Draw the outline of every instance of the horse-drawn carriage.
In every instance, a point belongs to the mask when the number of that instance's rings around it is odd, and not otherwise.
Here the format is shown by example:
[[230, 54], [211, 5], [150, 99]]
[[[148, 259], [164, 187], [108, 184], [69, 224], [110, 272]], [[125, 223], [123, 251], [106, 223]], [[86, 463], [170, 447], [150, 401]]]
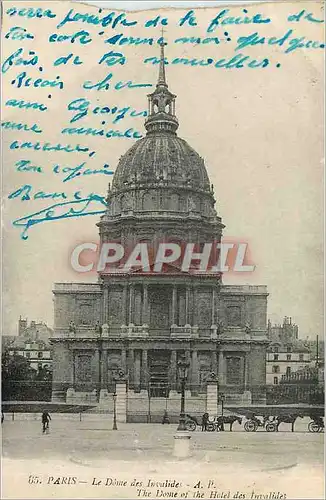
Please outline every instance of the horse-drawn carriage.
[[[298, 418], [302, 418], [305, 416], [299, 413], [272, 415], [258, 415], [251, 411], [243, 411], [244, 417], [236, 415], [215, 416], [215, 417], [206, 421], [204, 425], [198, 421], [196, 417], [186, 415], [186, 429], [190, 431], [194, 431], [198, 428], [209, 432], [218, 431], [224, 431], [225, 429], [224, 425], [229, 423], [230, 427], [229, 430], [232, 431], [233, 425], [236, 421], [241, 425], [245, 418], [245, 421], [243, 427], [246, 432], [255, 432], [260, 428], [268, 432], [278, 432], [281, 423], [291, 424], [291, 431], [294, 432], [295, 428], [295, 424]], [[308, 431], [313, 433], [324, 432], [324, 425], [323, 418], [318, 415], [310, 415], [311, 420], [308, 425]]]

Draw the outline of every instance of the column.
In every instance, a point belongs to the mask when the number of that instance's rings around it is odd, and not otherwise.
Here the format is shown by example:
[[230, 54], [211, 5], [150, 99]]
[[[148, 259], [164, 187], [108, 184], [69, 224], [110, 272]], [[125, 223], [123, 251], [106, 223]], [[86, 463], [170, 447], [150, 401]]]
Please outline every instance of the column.
[[225, 384], [224, 364], [224, 355], [223, 351], [219, 351], [219, 355], [218, 372], [218, 376], [219, 384], [220, 386]]
[[198, 325], [198, 304], [197, 289], [195, 286], [193, 289], [194, 311], [193, 316], [193, 326]]
[[215, 288], [213, 288], [212, 293], [212, 311], [211, 313], [212, 317], [211, 321], [211, 325], [215, 325], [216, 318], [215, 317], [215, 309], [216, 297], [216, 293]]
[[130, 284], [129, 289], [129, 319], [128, 323], [130, 324], [134, 322], [134, 313], [133, 315], [134, 309], [134, 285]]
[[99, 385], [100, 379], [101, 361], [101, 351], [97, 348], [94, 352], [92, 360], [92, 390], [96, 388], [98, 390], [100, 389]]
[[186, 390], [189, 391], [191, 390], [192, 376], [192, 369], [191, 358], [191, 354], [190, 350], [185, 350], [185, 359], [189, 367], [188, 372], [188, 376], [186, 382]]
[[127, 370], [126, 349], [121, 349], [121, 368], [123, 371], [126, 376], [127, 374]]
[[109, 313], [108, 309], [109, 305], [109, 292], [108, 285], [105, 284], [104, 286], [103, 295], [103, 309], [102, 324], [108, 324]]
[[101, 366], [101, 389], [106, 389], [108, 384], [108, 353], [107, 349], [103, 349], [102, 351]]
[[186, 324], [189, 324], [189, 301], [190, 291], [188, 285], [186, 288], [186, 302], [185, 307], [186, 311], [185, 312], [186, 320]]
[[134, 352], [134, 388], [137, 392], [140, 391], [141, 379], [141, 352], [137, 350], [137, 351]]
[[148, 354], [147, 350], [142, 350], [142, 369], [141, 374], [142, 372], [141, 381], [141, 389], [147, 389], [148, 387]]
[[133, 349], [129, 349], [128, 352], [128, 364], [129, 382], [129, 389], [134, 388], [134, 351]]
[[249, 390], [249, 375], [248, 356], [246, 352], [244, 359], [244, 388], [245, 390]]
[[177, 296], [177, 290], [176, 285], [173, 285], [172, 292], [172, 316], [171, 321], [172, 325], [176, 324], [176, 314]]
[[126, 325], [127, 323], [127, 284], [124, 284], [123, 288], [122, 307], [122, 324]]
[[197, 350], [193, 350], [192, 352], [191, 371], [192, 377], [191, 381], [192, 385], [192, 391], [193, 395], [197, 395], [198, 394], [199, 382], [198, 355]]
[[143, 293], [142, 312], [142, 323], [143, 325], [146, 324], [148, 325], [149, 320], [148, 319], [148, 285], [144, 283], [143, 286]]
[[211, 354], [211, 359], [212, 373], [213, 371], [215, 375], [218, 376], [217, 367], [217, 353], [214, 349]]
[[177, 353], [174, 349], [172, 352], [171, 350], [171, 379], [170, 381], [172, 390], [175, 391], [177, 390]]

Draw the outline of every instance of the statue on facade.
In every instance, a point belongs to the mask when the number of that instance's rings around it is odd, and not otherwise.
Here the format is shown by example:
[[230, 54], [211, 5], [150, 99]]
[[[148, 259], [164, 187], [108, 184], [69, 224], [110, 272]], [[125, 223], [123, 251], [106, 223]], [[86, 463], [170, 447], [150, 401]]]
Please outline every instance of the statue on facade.
[[245, 332], [246, 334], [250, 334], [251, 332], [251, 326], [250, 322], [246, 322], [245, 327]]
[[217, 380], [217, 376], [215, 372], [211, 372], [208, 376], [206, 380], [207, 383], [212, 382], [216, 382]]
[[75, 334], [76, 332], [76, 326], [74, 322], [75, 321], [70, 321], [69, 326], [69, 332], [70, 332]]
[[102, 328], [99, 322], [100, 321], [96, 321], [95, 328], [95, 332], [100, 335], [101, 335], [102, 331]]
[[222, 321], [218, 321], [217, 324], [217, 332], [219, 335], [223, 333], [224, 333], [225, 328], [224, 327], [224, 323]]
[[109, 332], [109, 325], [107, 324], [103, 324], [101, 328], [101, 332], [103, 337], [107, 337]]
[[119, 382], [125, 381], [126, 377], [125, 372], [120, 368], [116, 368], [113, 372], [113, 377], [112, 377], [115, 382]]

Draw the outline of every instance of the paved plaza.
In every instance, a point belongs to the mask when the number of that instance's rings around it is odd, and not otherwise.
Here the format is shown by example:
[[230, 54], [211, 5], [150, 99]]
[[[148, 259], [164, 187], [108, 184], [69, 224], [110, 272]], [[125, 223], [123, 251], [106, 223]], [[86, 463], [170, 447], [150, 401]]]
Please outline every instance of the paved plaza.
[[[54, 477], [78, 477], [79, 498], [146, 498], [148, 493], [142, 493], [140, 488], [130, 486], [129, 490], [114, 483], [104, 486], [101, 479], [109, 477], [117, 482], [134, 479], [144, 484], [151, 480], [167, 479], [180, 481], [188, 492], [186, 498], [196, 498], [196, 482], [201, 480], [199, 487], [205, 494], [205, 498], [214, 498], [214, 493], [205, 489], [209, 480], [214, 480], [226, 498], [231, 498], [239, 490], [244, 492], [246, 498], [254, 498], [252, 491], [258, 491], [257, 495], [274, 493], [286, 494], [286, 498], [323, 498], [323, 434], [312, 434], [307, 432], [308, 419], [302, 419], [296, 426], [297, 431], [291, 434], [289, 425], [282, 424], [278, 433], [268, 433], [264, 431], [246, 433], [237, 423], [232, 431], [205, 433], [198, 431], [191, 433], [191, 456], [185, 460], [172, 457], [176, 425], [148, 424], [118, 424], [118, 431], [112, 431], [112, 417], [97, 418], [93, 416], [70, 419], [56, 413], [52, 417], [50, 434], [42, 435], [40, 420], [11, 420], [8, 415], [2, 426], [3, 436], [3, 472], [5, 479], [3, 498], [46, 498], [54, 490], [55, 498], [73, 498], [76, 494], [76, 485], [57, 484], [53, 487]], [[155, 487], [151, 493], [154, 498], [169, 498], [163, 495], [169, 490], [163, 489], [161, 497]], [[41, 484], [28, 484], [29, 475], [36, 475]], [[7, 483], [9, 475], [14, 474], [17, 482]], [[24, 495], [18, 495], [25, 483]], [[261, 497], [270, 499], [275, 497]]]

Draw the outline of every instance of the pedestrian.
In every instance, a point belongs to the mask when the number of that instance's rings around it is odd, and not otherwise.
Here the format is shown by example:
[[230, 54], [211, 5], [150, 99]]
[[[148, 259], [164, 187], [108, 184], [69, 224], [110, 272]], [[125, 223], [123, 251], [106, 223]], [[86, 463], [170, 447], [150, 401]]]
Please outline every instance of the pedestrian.
[[164, 423], [170, 424], [170, 422], [167, 410], [165, 408], [162, 421], [162, 424], [166, 424]]
[[205, 412], [202, 417], [202, 422], [201, 431], [206, 431], [207, 429], [207, 424], [209, 420], [209, 414], [206, 412]]
[[47, 411], [43, 411], [42, 416], [42, 426], [43, 434], [45, 433], [49, 433], [49, 421], [52, 419]]
[[1, 425], [4, 421], [4, 414], [5, 413], [1, 412]]

